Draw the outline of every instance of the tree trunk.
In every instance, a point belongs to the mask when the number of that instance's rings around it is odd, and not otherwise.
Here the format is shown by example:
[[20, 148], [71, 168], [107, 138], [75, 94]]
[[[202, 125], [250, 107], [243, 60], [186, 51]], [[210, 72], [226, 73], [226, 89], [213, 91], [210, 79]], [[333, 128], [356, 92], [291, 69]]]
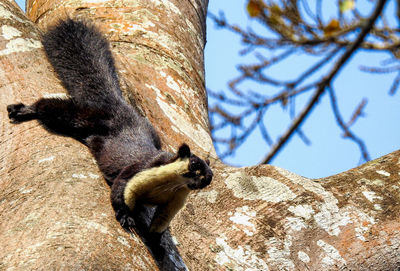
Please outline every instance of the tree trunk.
[[[203, 52], [205, 37], [206, 0], [88, 1], [37, 0], [27, 2], [28, 17], [43, 30], [64, 16], [89, 18], [95, 22], [111, 41], [126, 98], [140, 107], [161, 135], [164, 149], [175, 150], [180, 143], [187, 142], [197, 155], [211, 158], [215, 176], [210, 187], [192, 194], [185, 207], [172, 222], [171, 232], [179, 253], [173, 247], [168, 255], [170, 263], [158, 265], [163, 269], [175, 270], [184, 269], [180, 256], [190, 270], [392, 270], [400, 266], [400, 152], [396, 152], [344, 173], [318, 180], [310, 180], [273, 166], [260, 166], [237, 169], [225, 166], [217, 160], [209, 134], [206, 97], [204, 85]], [[122, 230], [114, 217], [109, 198], [109, 190], [94, 161], [85, 147], [71, 139], [47, 133], [37, 122], [28, 122], [17, 125], [8, 124], [5, 106], [17, 102], [31, 103], [44, 94], [65, 92], [46, 59], [40, 43], [40, 31], [10, 1], [0, 0], [1, 33], [0, 38], [0, 111], [2, 122], [0, 138], [0, 242], [4, 245], [0, 254], [0, 269], [34, 270], [69, 269], [106, 270], [156, 270], [156, 263], [138, 237]]]

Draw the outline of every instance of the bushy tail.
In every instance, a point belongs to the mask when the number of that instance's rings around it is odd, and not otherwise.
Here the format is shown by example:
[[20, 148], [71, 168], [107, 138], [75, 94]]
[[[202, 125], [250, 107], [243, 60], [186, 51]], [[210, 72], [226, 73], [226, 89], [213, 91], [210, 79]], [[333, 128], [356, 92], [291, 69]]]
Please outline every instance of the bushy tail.
[[113, 58], [109, 47], [109, 43], [95, 27], [87, 22], [77, 21], [70, 19], [60, 22], [43, 36], [42, 40], [47, 56], [49, 60], [72, 99], [76, 102], [100, 106], [111, 103], [118, 100], [122, 97]]

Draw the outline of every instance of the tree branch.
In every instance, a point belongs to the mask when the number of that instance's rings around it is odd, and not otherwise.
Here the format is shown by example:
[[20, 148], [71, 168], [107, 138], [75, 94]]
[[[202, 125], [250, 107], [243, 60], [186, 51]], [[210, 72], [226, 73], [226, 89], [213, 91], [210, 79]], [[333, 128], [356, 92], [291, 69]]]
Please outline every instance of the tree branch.
[[[328, 91], [332, 108], [333, 112], [334, 112], [335, 118], [339, 126], [344, 132], [344, 137], [350, 139], [356, 143], [359, 147], [362, 155], [362, 159], [365, 161], [369, 161], [370, 157], [368, 151], [364, 142], [352, 132], [350, 131], [349, 126], [352, 124], [352, 120], [349, 124], [346, 124], [343, 120], [342, 116], [340, 114], [339, 109], [337, 104], [337, 100], [333, 89], [332, 87], [328, 87]], [[353, 116], [351, 120], [357, 118]], [[357, 114], [358, 109], [355, 113]], [[361, 105], [363, 104], [362, 102]]]
[[336, 63], [334, 67], [328, 75], [328, 76], [321, 80], [318, 88], [310, 100], [308, 104], [294, 121], [293, 121], [291, 126], [286, 132], [272, 148], [268, 155], [263, 159], [261, 163], [264, 164], [270, 163], [277, 154], [288, 141], [297, 129], [303, 122], [317, 103], [319, 99], [326, 89], [331, 83], [334, 78], [351, 56], [357, 49], [371, 30], [375, 22], [381, 13], [386, 2], [386, 0], [380, 0], [377, 4], [375, 9], [371, 16], [366, 22], [361, 32], [358, 36], [354, 43], [346, 50], [342, 56]]

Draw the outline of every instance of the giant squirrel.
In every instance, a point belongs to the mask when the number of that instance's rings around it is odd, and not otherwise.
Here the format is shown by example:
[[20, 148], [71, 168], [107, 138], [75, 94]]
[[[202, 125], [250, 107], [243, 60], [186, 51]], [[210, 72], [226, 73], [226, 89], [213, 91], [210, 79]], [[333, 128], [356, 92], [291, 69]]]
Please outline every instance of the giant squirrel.
[[163, 233], [173, 217], [183, 205], [190, 190], [205, 188], [211, 181], [213, 175], [209, 163], [192, 154], [187, 144], [182, 144], [176, 154], [162, 150], [159, 136], [148, 120], [139, 114], [138, 109], [124, 101], [120, 87], [118, 77], [108, 42], [99, 31], [90, 22], [68, 19], [60, 22], [43, 35], [42, 41], [47, 57], [68, 93], [69, 98], [41, 98], [30, 106], [20, 103], [7, 106], [8, 114], [11, 121], [17, 123], [36, 119], [51, 132], [74, 138], [88, 147], [95, 158], [104, 177], [111, 186], [111, 201], [117, 219], [124, 228], [131, 228], [135, 223], [132, 212], [137, 203], [157, 205], [157, 209], [151, 223], [149, 232]]

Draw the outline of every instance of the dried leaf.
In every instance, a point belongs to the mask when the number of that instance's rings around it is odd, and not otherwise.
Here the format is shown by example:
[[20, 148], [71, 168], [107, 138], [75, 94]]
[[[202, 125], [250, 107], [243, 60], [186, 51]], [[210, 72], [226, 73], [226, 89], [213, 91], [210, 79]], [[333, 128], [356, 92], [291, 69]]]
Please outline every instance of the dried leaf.
[[256, 17], [260, 15], [262, 11], [262, 6], [260, 2], [261, 1], [249, 0], [248, 4], [247, 5], [247, 10], [250, 17]]
[[340, 30], [340, 24], [338, 20], [334, 19], [332, 19], [327, 26], [324, 27], [323, 31], [325, 36], [329, 36]]
[[280, 7], [276, 4], [272, 4], [274, 5], [271, 5], [270, 10], [271, 13], [277, 15], [281, 16], [282, 15], [284, 11], [282, 11]]
[[339, 7], [341, 12], [343, 13], [347, 11], [354, 10], [355, 8], [355, 0], [344, 0], [340, 3], [340, 7]]

